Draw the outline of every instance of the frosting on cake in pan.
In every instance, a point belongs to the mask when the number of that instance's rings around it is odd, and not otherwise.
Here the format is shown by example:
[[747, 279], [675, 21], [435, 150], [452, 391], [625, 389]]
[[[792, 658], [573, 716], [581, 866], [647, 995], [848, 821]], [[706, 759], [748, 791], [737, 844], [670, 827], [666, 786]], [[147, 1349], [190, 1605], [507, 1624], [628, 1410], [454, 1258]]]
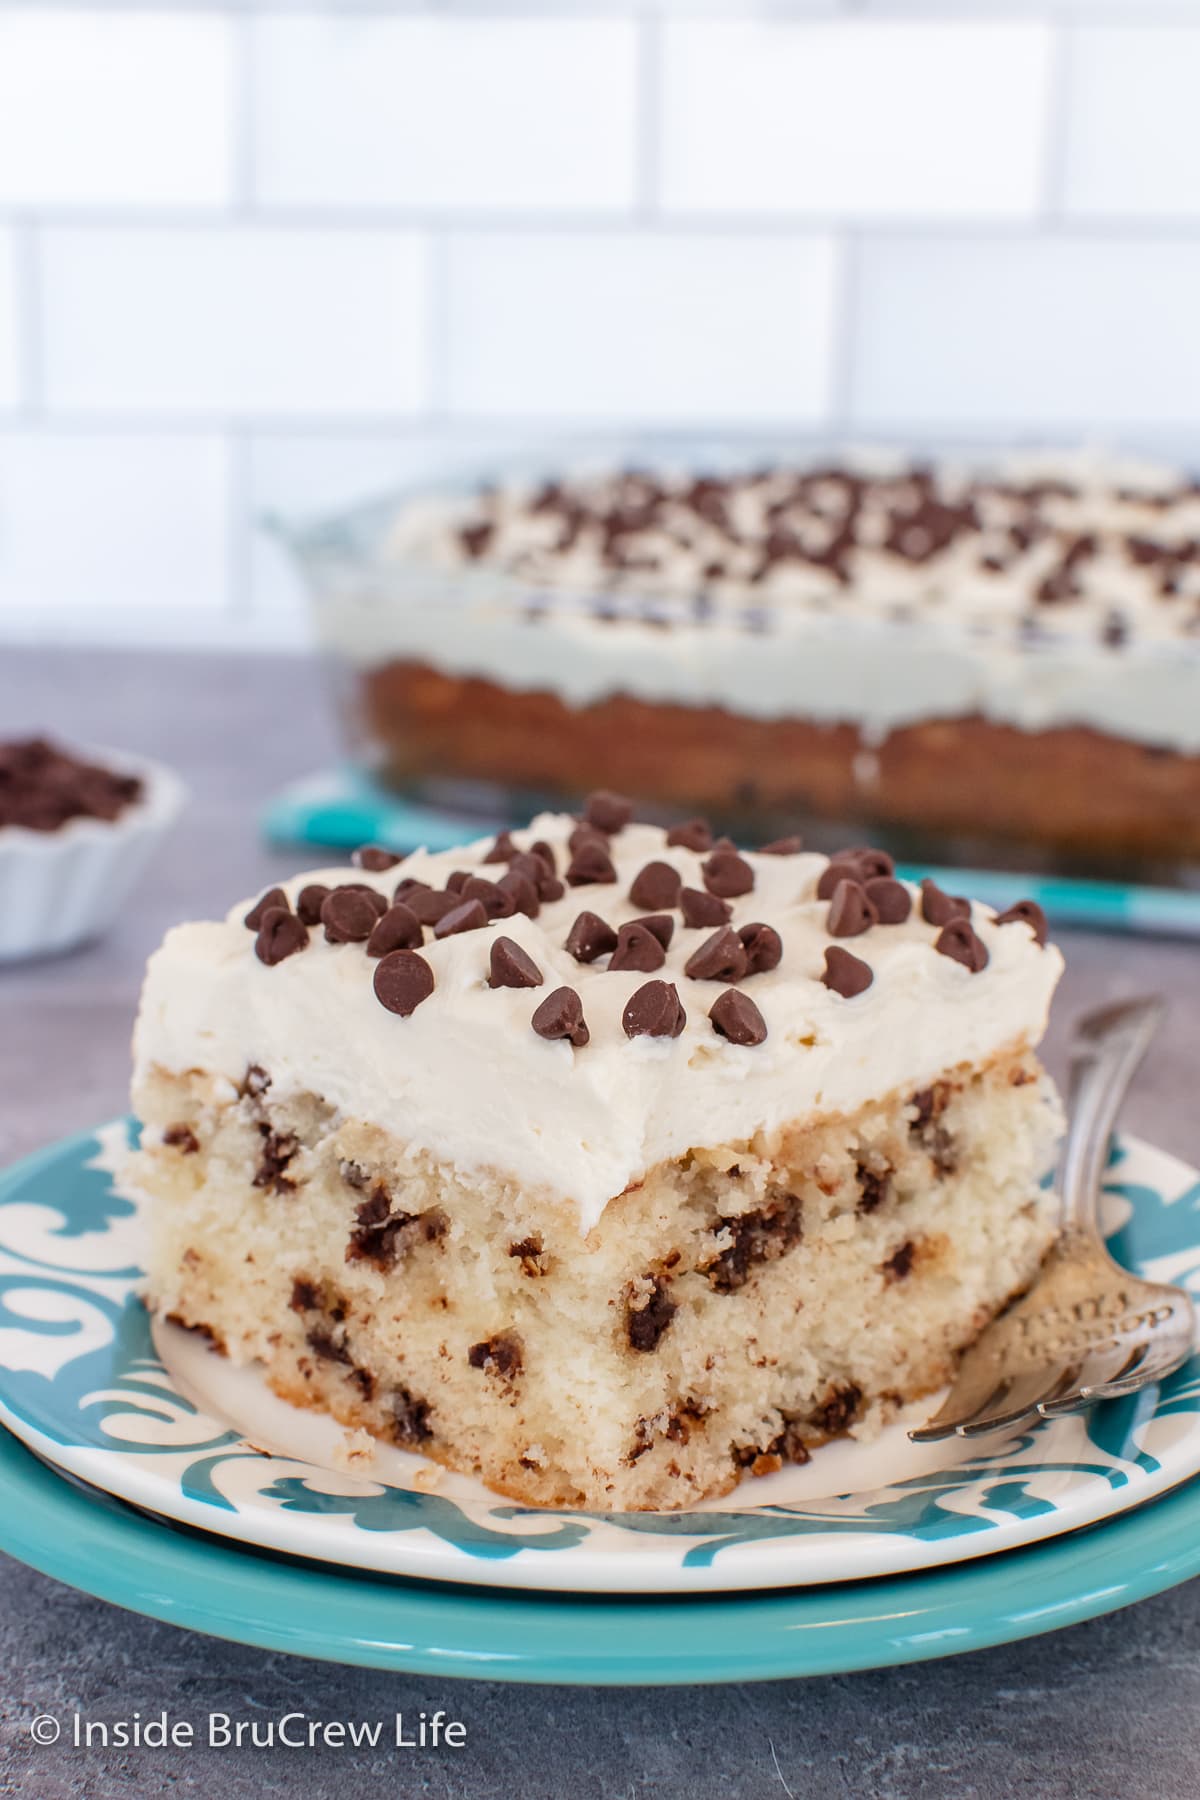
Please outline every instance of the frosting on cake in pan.
[[176, 927], [150, 962], [135, 1035], [135, 1086], [152, 1070], [203, 1071], [239, 1086], [254, 1065], [269, 1072], [273, 1094], [315, 1093], [347, 1117], [374, 1123], [463, 1170], [487, 1169], [578, 1210], [581, 1230], [590, 1231], [611, 1199], [659, 1163], [703, 1144], [740, 1142], [814, 1115], [848, 1113], [877, 1097], [920, 1090], [948, 1069], [1039, 1041], [1062, 963], [1034, 906], [999, 919], [986, 907], [894, 881], [883, 853], [857, 850], [831, 860], [785, 844], [777, 852], [739, 853], [697, 825], [671, 831], [629, 822], [614, 796], [593, 796], [585, 821], [547, 814], [523, 831], [440, 855], [366, 853], [363, 867], [303, 874], [221, 921]]

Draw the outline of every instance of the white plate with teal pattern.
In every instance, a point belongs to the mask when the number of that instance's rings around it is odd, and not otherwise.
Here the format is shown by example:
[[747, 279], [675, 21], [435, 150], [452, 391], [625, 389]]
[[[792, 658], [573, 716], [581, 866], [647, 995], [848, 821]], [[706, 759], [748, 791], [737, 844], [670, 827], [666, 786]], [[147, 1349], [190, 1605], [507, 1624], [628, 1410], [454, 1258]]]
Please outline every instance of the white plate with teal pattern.
[[[0, 1176], [0, 1421], [50, 1462], [95, 1486], [158, 1515], [253, 1545], [348, 1567], [462, 1583], [560, 1591], [659, 1594], [804, 1586], [928, 1569], [1038, 1541], [1111, 1517], [1173, 1488], [1200, 1471], [1200, 1355], [1160, 1386], [988, 1446], [913, 1446], [905, 1429], [937, 1408], [934, 1396], [870, 1443], [838, 1442], [821, 1449], [807, 1466], [745, 1483], [733, 1494], [686, 1513], [610, 1515], [524, 1508], [412, 1455], [381, 1446], [367, 1466], [354, 1462], [348, 1435], [329, 1420], [278, 1401], [255, 1371], [235, 1370], [186, 1332], [152, 1326], [137, 1297], [143, 1229], [139, 1201], [116, 1190], [108, 1174], [128, 1127], [121, 1122], [50, 1147]], [[1114, 1255], [1146, 1277], [1182, 1282], [1200, 1294], [1200, 1175], [1172, 1157], [1128, 1137], [1115, 1144], [1106, 1178], [1106, 1219]]]

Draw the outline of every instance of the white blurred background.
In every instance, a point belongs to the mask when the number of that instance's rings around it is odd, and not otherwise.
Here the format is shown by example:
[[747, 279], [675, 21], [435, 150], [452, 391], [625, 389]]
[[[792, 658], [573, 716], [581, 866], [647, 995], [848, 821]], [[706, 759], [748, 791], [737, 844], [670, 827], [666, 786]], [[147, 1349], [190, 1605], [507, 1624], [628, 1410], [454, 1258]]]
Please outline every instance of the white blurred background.
[[0, 639], [287, 644], [303, 640], [302, 601], [286, 561], [255, 524], [263, 510], [308, 511], [549, 439], [655, 429], [908, 444], [1095, 441], [1200, 461], [1200, 0], [1083, 0], [747, 4], [490, 4], [183, 7], [166, 1], [129, 7], [0, 6]]

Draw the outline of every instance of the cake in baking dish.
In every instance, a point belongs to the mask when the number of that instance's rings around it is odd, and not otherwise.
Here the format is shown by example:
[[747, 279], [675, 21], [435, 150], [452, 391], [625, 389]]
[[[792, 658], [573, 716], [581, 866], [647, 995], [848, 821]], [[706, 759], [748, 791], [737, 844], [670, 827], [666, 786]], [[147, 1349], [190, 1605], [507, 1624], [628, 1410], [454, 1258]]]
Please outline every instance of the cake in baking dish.
[[633, 822], [626, 801], [598, 792], [580, 818], [552, 815], [448, 855], [361, 853], [356, 866], [304, 875], [215, 921], [174, 928], [149, 964], [135, 1037], [136, 1179], [152, 1200], [146, 1302], [240, 1362], [259, 1361], [277, 1393], [466, 1473], [523, 1502], [607, 1509], [678, 1509], [807, 1455], [824, 1439], [872, 1424], [948, 1379], [957, 1354], [1034, 1274], [1057, 1228], [1047, 1185], [1059, 1114], [1035, 1053], [1062, 963], [1032, 902], [996, 914], [935, 887], [898, 881], [884, 852], [855, 847], [830, 860], [786, 841], [745, 854], [694, 819], [668, 830]]
[[487, 796], [507, 814], [563, 796], [572, 804], [600, 779], [667, 809], [707, 811], [752, 838], [824, 819], [890, 832], [925, 856], [947, 835], [987, 847], [1006, 842], [1096, 865], [1200, 860], [1200, 489], [1174, 471], [1073, 457], [1011, 458], [976, 469], [877, 456], [704, 475], [663, 467], [544, 481], [503, 479], [477, 494], [433, 494], [365, 515], [353, 532], [319, 536], [306, 562], [316, 578], [320, 635], [346, 671], [343, 691], [366, 753], [392, 786], [469, 809]]

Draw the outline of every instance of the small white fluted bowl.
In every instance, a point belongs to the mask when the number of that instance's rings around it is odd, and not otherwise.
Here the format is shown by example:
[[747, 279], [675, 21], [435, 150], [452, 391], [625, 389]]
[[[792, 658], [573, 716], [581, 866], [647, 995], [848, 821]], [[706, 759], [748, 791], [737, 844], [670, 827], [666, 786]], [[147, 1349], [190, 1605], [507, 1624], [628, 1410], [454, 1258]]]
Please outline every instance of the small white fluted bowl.
[[97, 938], [109, 928], [177, 818], [186, 798], [186, 789], [172, 771], [150, 761], [107, 749], [80, 747], [77, 753], [118, 773], [137, 776], [143, 784], [142, 798], [111, 821], [80, 817], [49, 833], [11, 826], [0, 827], [0, 963], [59, 954]]

